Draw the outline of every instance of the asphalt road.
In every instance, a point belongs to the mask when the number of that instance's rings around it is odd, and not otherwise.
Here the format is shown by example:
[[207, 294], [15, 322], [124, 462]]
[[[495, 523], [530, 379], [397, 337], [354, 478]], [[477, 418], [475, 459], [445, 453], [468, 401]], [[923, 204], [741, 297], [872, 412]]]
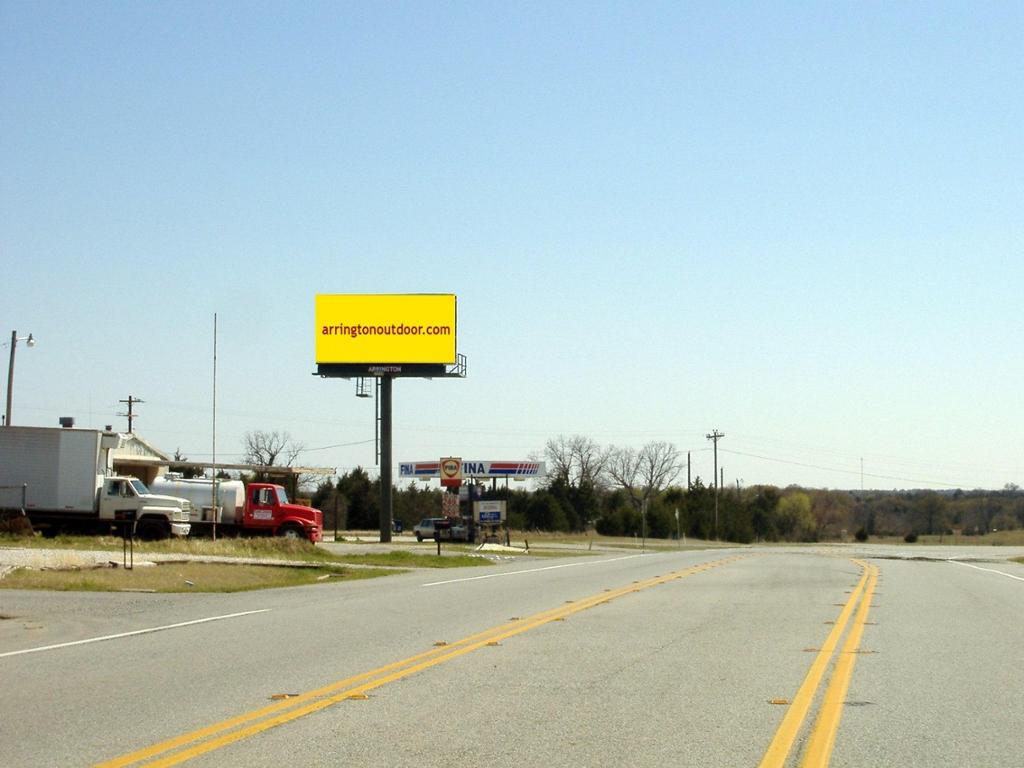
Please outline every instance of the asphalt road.
[[368, 581], [232, 595], [59, 594], [0, 591], [0, 762], [6, 766], [144, 765], [245, 766], [279, 765], [442, 766], [796, 766], [808, 755], [835, 766], [1021, 766], [1020, 724], [1024, 721], [1024, 566], [1005, 561], [1008, 550], [824, 547], [649, 553], [602, 553], [588, 557], [519, 559], [488, 569], [422, 571]]

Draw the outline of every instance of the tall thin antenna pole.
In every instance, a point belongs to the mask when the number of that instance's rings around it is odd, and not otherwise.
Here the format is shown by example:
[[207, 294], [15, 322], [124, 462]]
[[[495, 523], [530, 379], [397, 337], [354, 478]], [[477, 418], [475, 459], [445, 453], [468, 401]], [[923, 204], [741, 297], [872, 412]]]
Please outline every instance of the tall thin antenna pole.
[[217, 315], [215, 311], [214, 315], [213, 338], [213, 394], [212, 417], [212, 479], [211, 492], [212, 538], [216, 542], [217, 524], [217, 487], [216, 442], [217, 400]]

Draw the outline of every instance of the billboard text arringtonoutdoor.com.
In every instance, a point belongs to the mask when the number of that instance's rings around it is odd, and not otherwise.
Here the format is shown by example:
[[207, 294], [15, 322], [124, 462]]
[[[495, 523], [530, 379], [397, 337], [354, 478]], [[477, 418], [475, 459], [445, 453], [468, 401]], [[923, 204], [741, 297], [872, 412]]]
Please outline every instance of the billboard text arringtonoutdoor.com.
[[348, 336], [354, 339], [360, 336], [449, 336], [453, 334], [450, 326], [437, 325], [431, 326], [398, 324], [382, 325], [353, 325], [340, 324], [322, 326], [321, 336]]

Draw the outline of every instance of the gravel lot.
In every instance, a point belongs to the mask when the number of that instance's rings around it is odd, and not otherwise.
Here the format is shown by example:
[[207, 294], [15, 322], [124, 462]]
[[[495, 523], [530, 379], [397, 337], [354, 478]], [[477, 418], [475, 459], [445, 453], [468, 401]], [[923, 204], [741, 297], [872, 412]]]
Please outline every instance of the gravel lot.
[[[25, 567], [37, 569], [67, 569], [105, 566], [110, 563], [121, 564], [124, 558], [122, 552], [113, 550], [99, 551], [56, 549], [19, 548], [0, 548], [0, 579], [15, 569]], [[271, 559], [247, 558], [236, 558], [220, 556], [201, 556], [173, 553], [149, 553], [142, 555], [135, 553], [133, 562], [135, 566], [155, 565], [160, 562], [175, 562], [192, 561], [210, 563], [258, 564], [271, 565], [284, 565], [298, 567], [315, 567], [317, 563]]]

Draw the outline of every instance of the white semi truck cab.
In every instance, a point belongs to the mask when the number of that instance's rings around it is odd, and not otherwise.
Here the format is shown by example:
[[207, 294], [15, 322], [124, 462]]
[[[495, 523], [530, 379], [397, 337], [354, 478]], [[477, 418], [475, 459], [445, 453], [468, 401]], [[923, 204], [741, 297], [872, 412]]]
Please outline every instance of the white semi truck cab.
[[143, 539], [159, 539], [168, 533], [174, 536], [187, 536], [190, 531], [191, 504], [188, 500], [174, 497], [152, 494], [142, 481], [129, 477], [108, 476], [104, 478], [98, 501], [100, 520], [136, 519], [136, 535]]

